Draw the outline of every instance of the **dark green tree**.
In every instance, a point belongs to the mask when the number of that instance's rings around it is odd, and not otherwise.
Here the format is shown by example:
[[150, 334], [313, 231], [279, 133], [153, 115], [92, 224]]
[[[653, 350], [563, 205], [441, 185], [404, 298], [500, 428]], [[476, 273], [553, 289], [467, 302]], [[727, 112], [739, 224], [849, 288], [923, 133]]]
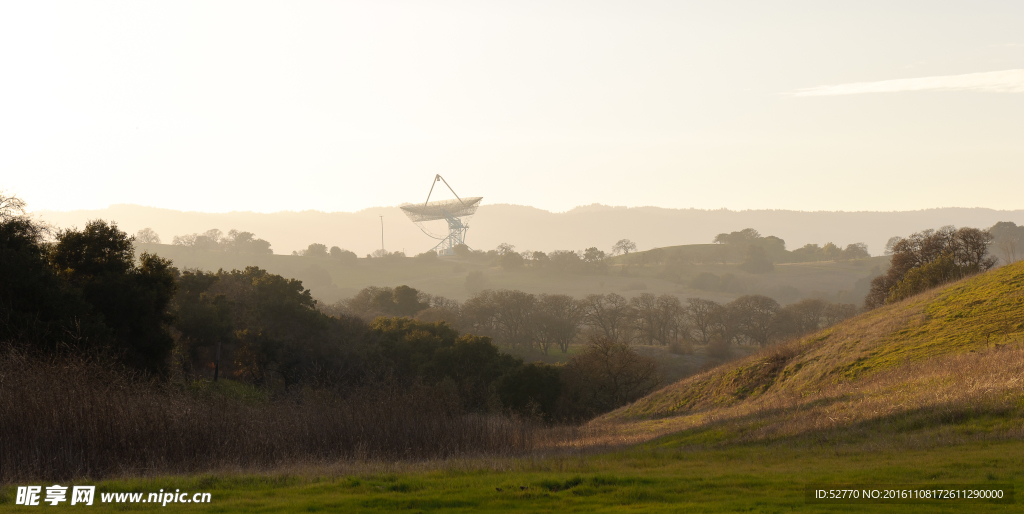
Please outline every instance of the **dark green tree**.
[[0, 194], [0, 341], [18, 344], [38, 352], [49, 352], [102, 347], [108, 343], [109, 332], [97, 317], [90, 315], [91, 307], [85, 302], [80, 290], [60, 279], [47, 260], [46, 227], [25, 215], [23, 202], [16, 198]]
[[181, 342], [188, 353], [190, 364], [203, 360], [199, 352], [205, 350], [214, 363], [214, 382], [219, 378], [221, 367], [221, 359], [225, 344], [233, 346], [235, 338], [231, 312], [231, 303], [224, 294], [211, 295], [208, 290], [221, 279], [217, 274], [186, 269], [179, 278], [179, 289], [173, 303], [174, 326], [181, 334]]
[[559, 367], [540, 363], [530, 363], [514, 367], [499, 378], [495, 385], [496, 392], [503, 406], [523, 414], [551, 419], [555, 414], [562, 387]]
[[116, 224], [93, 219], [83, 230], [69, 229], [60, 231], [49, 255], [51, 264], [68, 283], [82, 291], [83, 296], [112, 334], [111, 347], [127, 364], [150, 372], [161, 373], [166, 370], [170, 353], [173, 348], [173, 339], [166, 329], [171, 320], [167, 309], [177, 289], [175, 278], [177, 272], [169, 260], [147, 253], [142, 253], [138, 266], [134, 261], [133, 238], [118, 229]]

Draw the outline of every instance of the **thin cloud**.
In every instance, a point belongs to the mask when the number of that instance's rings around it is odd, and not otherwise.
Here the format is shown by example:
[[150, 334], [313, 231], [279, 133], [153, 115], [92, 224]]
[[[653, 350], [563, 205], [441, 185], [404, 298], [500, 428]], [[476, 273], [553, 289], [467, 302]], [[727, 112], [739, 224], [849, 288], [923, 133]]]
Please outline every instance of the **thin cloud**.
[[827, 96], [872, 93], [883, 93], [917, 91], [966, 91], [1008, 93], [1024, 93], [1024, 69], [1012, 69], [1010, 70], [953, 75], [854, 83], [812, 87], [794, 91], [792, 96]]

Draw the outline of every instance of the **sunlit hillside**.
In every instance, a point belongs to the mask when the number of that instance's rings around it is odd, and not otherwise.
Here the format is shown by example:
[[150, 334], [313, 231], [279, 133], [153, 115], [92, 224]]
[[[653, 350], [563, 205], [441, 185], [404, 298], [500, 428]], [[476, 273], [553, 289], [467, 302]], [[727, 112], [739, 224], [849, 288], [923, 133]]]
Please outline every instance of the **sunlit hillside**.
[[793, 441], [799, 444], [867, 443], [882, 446], [924, 446], [1016, 437], [1024, 432], [1024, 262], [1018, 262], [858, 316], [827, 330], [677, 382], [599, 419], [596, 424], [620, 424], [625, 432], [654, 435], [676, 432], [664, 442], [673, 445], [726, 445], [756, 441]]

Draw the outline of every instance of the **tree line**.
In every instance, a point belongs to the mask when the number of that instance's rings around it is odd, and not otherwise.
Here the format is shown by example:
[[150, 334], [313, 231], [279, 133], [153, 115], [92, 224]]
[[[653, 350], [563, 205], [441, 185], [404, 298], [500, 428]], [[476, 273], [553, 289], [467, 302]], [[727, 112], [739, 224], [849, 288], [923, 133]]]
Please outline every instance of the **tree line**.
[[899, 301], [939, 285], [990, 269], [997, 264], [998, 258], [989, 254], [989, 248], [994, 236], [990, 231], [966, 227], [958, 229], [952, 226], [946, 226], [936, 230], [930, 229], [914, 233], [907, 237], [892, 237], [887, 244], [886, 253], [891, 255], [890, 266], [886, 273], [873, 279], [869, 293], [865, 300], [865, 307], [869, 309]]
[[[530, 251], [516, 251], [514, 245], [503, 243], [491, 251], [473, 250], [465, 245], [456, 246], [455, 253], [460, 259], [502, 267], [507, 270], [529, 269], [568, 274], [605, 274], [611, 269], [613, 256], [623, 255], [628, 257], [615, 263], [627, 274], [629, 266], [665, 265], [664, 279], [679, 274], [679, 268], [686, 265], [717, 263], [721, 264], [736, 263], [741, 270], [751, 273], [765, 273], [773, 271], [775, 263], [864, 259], [870, 256], [864, 243], [853, 243], [843, 248], [830, 242], [822, 246], [811, 244], [789, 252], [783, 239], [773, 236], [763, 236], [753, 227], [741, 230], [717, 235], [711, 245], [693, 245], [672, 249], [654, 249], [638, 253], [636, 243], [628, 239], [622, 239], [615, 243], [608, 253], [594, 246], [581, 250]], [[238, 253], [261, 254], [273, 253], [269, 242], [256, 238], [253, 233], [231, 230], [226, 236], [218, 228], [203, 232], [174, 237], [172, 244], [204, 251], [225, 251]], [[319, 258], [333, 258], [351, 262], [358, 258], [355, 253], [337, 246], [329, 247], [319, 243], [313, 243], [301, 250], [293, 251], [292, 255]], [[143, 243], [160, 243], [160, 237], [147, 227], [136, 234], [136, 241]], [[405, 252], [378, 249], [365, 258], [406, 258]], [[421, 259], [437, 259], [437, 253], [429, 251], [414, 256]]]
[[[196, 233], [172, 237], [172, 245], [187, 247], [196, 250], [214, 252], [225, 252], [247, 254], [273, 254], [270, 242], [256, 237], [252, 232], [240, 231], [232, 229], [225, 235], [221, 230], [215, 228], [202, 233]], [[328, 248], [325, 244], [313, 243], [304, 249], [291, 252], [295, 256], [306, 256], [316, 258], [331, 258], [347, 261], [353, 261], [359, 257], [353, 252], [336, 246]], [[150, 228], [145, 228], [138, 231], [135, 236], [135, 241], [144, 244], [160, 244], [161, 240], [158, 234]]]
[[[627, 239], [618, 240], [609, 253], [594, 247], [576, 251], [559, 250], [548, 253], [537, 251], [516, 252], [514, 245], [503, 243], [491, 251], [470, 250], [464, 247], [457, 249], [456, 254], [463, 258], [499, 266], [507, 270], [527, 269], [575, 274], [606, 274], [616, 264], [621, 272], [628, 274], [630, 267], [663, 266], [659, 278], [678, 281], [686, 269], [693, 265], [735, 263], [740, 270], [750, 273], [767, 273], [773, 271], [776, 263], [853, 260], [870, 258], [866, 243], [852, 243], [843, 248], [831, 242], [824, 245], [810, 244], [789, 252], [784, 240], [775, 236], [762, 236], [756, 229], [748, 228], [743, 230], [718, 234], [711, 245], [688, 245], [676, 248], [658, 248], [641, 252], [636, 252], [637, 244]], [[619, 255], [623, 256], [617, 261], [611, 259]]]
[[329, 307], [334, 312], [348, 312], [367, 320], [382, 316], [406, 316], [429, 321], [443, 321], [462, 331], [488, 336], [502, 347], [517, 350], [537, 350], [545, 354], [555, 349], [567, 354], [570, 345], [597, 339], [628, 345], [635, 344], [667, 346], [680, 353], [692, 351], [693, 345], [712, 345], [719, 354], [727, 353], [730, 346], [740, 344], [764, 346], [831, 326], [858, 313], [856, 306], [809, 298], [783, 307], [774, 299], [761, 295], [746, 295], [724, 304], [705, 299], [691, 298], [684, 301], [675, 295], [643, 293], [629, 299], [614, 293], [589, 295], [580, 299], [562, 294], [533, 294], [515, 290], [483, 290], [463, 302], [426, 294], [407, 286], [365, 288], [352, 298]]
[[373, 308], [391, 314], [368, 321], [354, 315], [323, 312], [300, 281], [273, 274], [254, 266], [232, 271], [177, 270], [169, 260], [147, 253], [134, 257], [134, 238], [107, 221], [93, 219], [82, 229], [53, 230], [25, 216], [23, 202], [0, 197], [0, 343], [37, 357], [60, 355], [106, 360], [164, 382], [179, 377], [232, 378], [270, 391], [329, 390], [343, 395], [382, 382], [405, 388], [421, 385], [455, 394], [461, 412], [499, 413], [510, 412], [552, 420], [574, 420], [596, 415], [649, 392], [659, 381], [655, 364], [618, 341], [598, 341], [563, 367], [528, 362], [500, 351], [487, 334], [463, 333], [444, 321], [417, 320], [405, 315], [423, 310], [419, 292], [402, 287], [372, 295]]
[[[208, 251], [218, 251], [249, 254], [272, 254], [271, 244], [267, 241], [255, 237], [254, 233], [231, 229], [226, 236], [218, 229], [211, 229], [203, 233], [196, 233], [180, 236], [175, 236], [172, 240], [173, 245], [189, 247], [195, 250]], [[150, 229], [146, 228], [139, 231], [136, 235], [136, 240], [142, 242], [154, 242], [159, 243], [159, 237]]]

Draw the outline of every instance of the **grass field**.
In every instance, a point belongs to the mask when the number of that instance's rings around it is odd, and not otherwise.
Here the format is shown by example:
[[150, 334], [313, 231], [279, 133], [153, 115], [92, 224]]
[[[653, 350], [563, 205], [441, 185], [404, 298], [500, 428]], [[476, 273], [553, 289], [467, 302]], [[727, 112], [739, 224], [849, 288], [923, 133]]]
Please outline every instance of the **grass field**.
[[[178, 512], [297, 512], [449, 511], [454, 512], [504, 511], [553, 512], [557, 511], [632, 512], [975, 512], [1019, 511], [1021, 505], [988, 503], [904, 504], [855, 503], [834, 505], [807, 503], [806, 488], [812, 484], [854, 484], [893, 487], [955, 485], [990, 487], [1012, 484], [1018, 492], [1024, 485], [1024, 441], [984, 442], [930, 448], [877, 450], [868, 446], [796, 445], [782, 443], [733, 445], [717, 448], [691, 446], [674, 437], [666, 437], [633, 448], [603, 454], [550, 456], [513, 460], [473, 460], [412, 464], [350, 464], [331, 469], [300, 469], [263, 475], [225, 473], [190, 477], [158, 477], [98, 483], [97, 502], [87, 512], [161, 511]], [[211, 493], [210, 504], [99, 504], [100, 492], [155, 492], [161, 489]], [[20, 512], [28, 508], [11, 505], [14, 489], [6, 487], [0, 509]]]

